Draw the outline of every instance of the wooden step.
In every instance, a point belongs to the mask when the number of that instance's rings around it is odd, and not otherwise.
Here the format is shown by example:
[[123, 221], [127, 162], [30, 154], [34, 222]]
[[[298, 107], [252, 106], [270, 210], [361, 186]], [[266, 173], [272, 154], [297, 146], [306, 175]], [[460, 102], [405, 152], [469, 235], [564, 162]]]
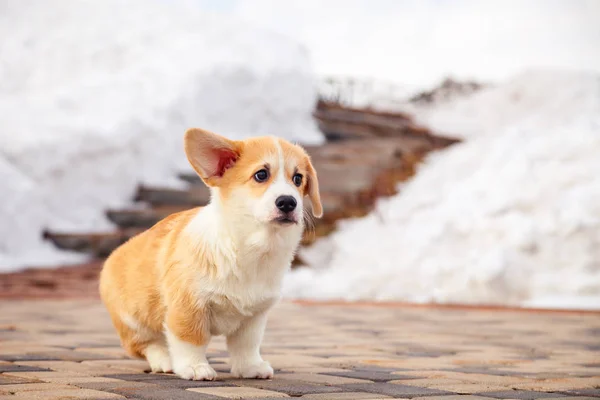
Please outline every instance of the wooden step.
[[148, 228], [152, 226], [162, 219], [174, 213], [186, 210], [189, 207], [181, 206], [163, 206], [154, 208], [142, 209], [108, 210], [106, 213], [107, 218], [121, 228]]
[[60, 249], [78, 252], [85, 253], [98, 258], [102, 258], [106, 257], [118, 246], [137, 234], [143, 231], [142, 229], [127, 229], [104, 233], [87, 233], [75, 234], [46, 231], [42, 234], [44, 238], [51, 241], [56, 247]]
[[210, 192], [206, 186], [194, 186], [186, 190], [166, 188], [160, 188], [142, 185], [139, 185], [134, 200], [147, 203], [154, 207], [167, 206], [180, 206], [193, 207], [206, 205], [210, 199]]
[[399, 112], [384, 112], [367, 109], [357, 109], [323, 101], [319, 101], [313, 115], [320, 129], [329, 141], [352, 139], [368, 139], [376, 137], [416, 137], [421, 138], [437, 148], [444, 147], [457, 142], [459, 139], [435, 135], [429, 129], [415, 123], [409, 115]]

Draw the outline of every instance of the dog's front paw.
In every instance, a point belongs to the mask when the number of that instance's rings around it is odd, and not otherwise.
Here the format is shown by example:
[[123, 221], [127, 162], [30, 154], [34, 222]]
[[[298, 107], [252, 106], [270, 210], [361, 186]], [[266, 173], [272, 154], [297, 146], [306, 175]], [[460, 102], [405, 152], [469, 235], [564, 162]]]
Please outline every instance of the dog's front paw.
[[273, 378], [274, 373], [273, 369], [267, 361], [263, 361], [259, 363], [254, 365], [235, 366], [231, 369], [231, 373], [234, 377], [243, 378], [269, 379]]
[[180, 368], [176, 368], [174, 371], [177, 375], [184, 379], [189, 380], [207, 380], [211, 381], [216, 379], [217, 374], [213, 368], [207, 363], [198, 364], [187, 366]]

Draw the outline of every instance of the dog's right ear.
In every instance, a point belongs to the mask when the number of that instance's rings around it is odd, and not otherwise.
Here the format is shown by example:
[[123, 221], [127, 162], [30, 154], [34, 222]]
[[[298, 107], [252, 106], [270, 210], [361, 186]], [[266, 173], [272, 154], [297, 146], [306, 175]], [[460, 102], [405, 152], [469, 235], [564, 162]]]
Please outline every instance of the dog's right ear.
[[218, 186], [220, 180], [228, 169], [231, 168], [240, 156], [241, 152], [239, 143], [228, 139], [214, 133], [197, 128], [191, 128], [186, 131], [184, 138], [185, 151], [188, 159], [193, 168], [208, 186]]

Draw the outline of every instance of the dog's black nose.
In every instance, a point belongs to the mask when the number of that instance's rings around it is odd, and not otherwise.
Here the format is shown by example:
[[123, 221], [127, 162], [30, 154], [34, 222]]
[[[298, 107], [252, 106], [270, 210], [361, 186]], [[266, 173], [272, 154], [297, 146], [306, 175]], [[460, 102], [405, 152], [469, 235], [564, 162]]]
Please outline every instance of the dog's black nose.
[[292, 211], [296, 208], [297, 204], [296, 200], [293, 196], [283, 195], [285, 196], [280, 196], [276, 199], [275, 203], [277, 208], [283, 212], [288, 213]]

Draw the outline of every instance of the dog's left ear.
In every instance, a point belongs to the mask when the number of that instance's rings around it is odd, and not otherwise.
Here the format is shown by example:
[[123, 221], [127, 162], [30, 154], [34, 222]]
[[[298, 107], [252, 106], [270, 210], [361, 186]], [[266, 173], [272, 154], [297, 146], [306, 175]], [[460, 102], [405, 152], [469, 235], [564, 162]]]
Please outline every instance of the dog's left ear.
[[241, 152], [241, 147], [239, 143], [228, 139], [214, 133], [197, 128], [191, 128], [186, 131], [184, 138], [185, 151], [188, 159], [193, 168], [208, 186], [218, 186], [220, 179], [224, 175], [227, 170], [233, 166], [240, 156]]
[[317, 173], [308, 156], [307, 156], [306, 160], [307, 168], [307, 192], [312, 208], [312, 212], [315, 217], [318, 218], [322, 217], [323, 213], [322, 203], [321, 203]]

